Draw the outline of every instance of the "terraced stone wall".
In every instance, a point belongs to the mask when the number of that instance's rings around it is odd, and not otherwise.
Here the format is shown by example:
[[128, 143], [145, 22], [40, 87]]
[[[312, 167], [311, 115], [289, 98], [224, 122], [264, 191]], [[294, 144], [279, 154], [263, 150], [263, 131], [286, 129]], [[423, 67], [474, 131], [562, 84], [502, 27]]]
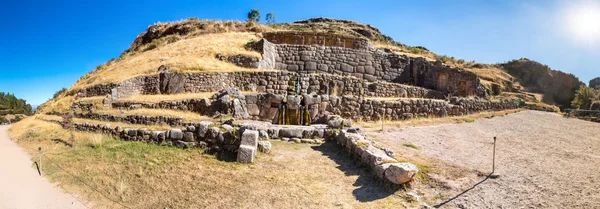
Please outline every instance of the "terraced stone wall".
[[[130, 79], [120, 84], [98, 85], [83, 90], [87, 92], [94, 92], [81, 96], [94, 96], [111, 95], [111, 100], [137, 95], [148, 95], [174, 93], [188, 93], [213, 92], [230, 88], [238, 88], [244, 91], [253, 91], [261, 93], [285, 94], [294, 86], [290, 86], [290, 82], [299, 85], [300, 94], [358, 95], [372, 97], [403, 97], [426, 98], [444, 98], [444, 95], [440, 92], [424, 88], [402, 84], [381, 82], [369, 82], [361, 78], [323, 74], [302, 74], [286, 71], [269, 71], [267, 72], [237, 72], [215, 73], [194, 73], [178, 74], [170, 77], [180, 77], [178, 82], [166, 81], [159, 75], [141, 76]], [[109, 92], [108, 87], [113, 87]]]
[[273, 32], [269, 33], [263, 33], [263, 37], [273, 43], [277, 44], [300, 45], [310, 45], [321, 46], [340, 47], [354, 49], [366, 49], [370, 47], [369, 41], [366, 39], [328, 33], [302, 32]]
[[293, 72], [312, 73], [324, 73], [361, 78], [371, 82], [378, 81], [383, 81], [415, 85], [455, 95], [466, 96], [475, 96], [486, 97], [486, 91], [475, 74], [461, 69], [448, 67], [440, 62], [431, 62], [421, 58], [413, 58], [403, 55], [399, 55], [387, 50], [375, 48], [367, 43], [368, 47], [353, 48], [330, 45], [323, 45], [307, 43], [300, 38], [296, 41], [280, 41], [288, 36], [295, 36], [282, 33], [266, 35], [256, 48], [263, 51], [263, 58], [259, 63], [259, 68], [288, 70]]
[[[483, 111], [495, 111], [520, 108], [517, 103], [509, 100], [503, 101], [492, 101], [480, 99], [463, 99], [455, 98], [450, 101], [431, 99], [405, 99], [390, 101], [382, 101], [366, 99], [364, 97], [352, 96], [316, 95], [308, 95], [294, 96], [290, 95], [285, 99], [287, 108], [301, 111], [303, 106], [309, 112], [312, 121], [319, 121], [325, 116], [331, 114], [339, 115], [345, 118], [370, 121], [384, 118], [394, 120], [401, 120], [419, 117], [440, 117], [465, 115]], [[154, 103], [114, 102], [112, 108], [124, 109], [147, 108], [162, 108], [194, 111], [209, 115], [213, 115], [217, 111], [222, 112], [226, 111], [216, 108], [215, 101], [206, 98], [204, 99], [192, 99], [186, 100]], [[275, 119], [284, 100], [284, 96], [275, 94], [246, 94], [244, 104], [250, 119], [270, 122]]]
[[263, 53], [263, 60], [271, 60], [272, 66], [258, 64], [261, 67], [270, 67], [294, 72], [311, 73], [326, 73], [345, 76], [353, 76], [359, 78], [363, 78], [370, 82], [378, 81], [401, 82], [409, 79], [409, 72], [405, 69], [409, 69], [410, 59], [406, 56], [399, 55], [392, 53], [388, 53], [382, 50], [371, 48], [363, 50], [339, 47], [330, 47], [322, 46], [274, 44], [264, 41], [263, 50], [272, 53]]
[[113, 88], [117, 87], [120, 84], [111, 83], [108, 83], [104, 84], [100, 84], [80, 89], [77, 93], [78, 96], [85, 97], [103, 96], [112, 94], [111, 93]]

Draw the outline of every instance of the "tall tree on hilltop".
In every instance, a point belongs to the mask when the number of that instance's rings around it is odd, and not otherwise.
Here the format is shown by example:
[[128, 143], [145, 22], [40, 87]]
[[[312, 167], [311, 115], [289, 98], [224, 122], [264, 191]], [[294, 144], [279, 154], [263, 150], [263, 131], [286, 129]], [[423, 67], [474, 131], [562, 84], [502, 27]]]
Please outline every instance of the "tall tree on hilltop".
[[268, 12], [270, 13], [267, 13], [266, 17], [265, 21], [266, 19], [267, 24], [274, 24], [276, 23], [275, 14], [272, 12]]
[[249, 21], [250, 21], [260, 22], [260, 11], [257, 9], [251, 9], [251, 11], [247, 14], [248, 20]]

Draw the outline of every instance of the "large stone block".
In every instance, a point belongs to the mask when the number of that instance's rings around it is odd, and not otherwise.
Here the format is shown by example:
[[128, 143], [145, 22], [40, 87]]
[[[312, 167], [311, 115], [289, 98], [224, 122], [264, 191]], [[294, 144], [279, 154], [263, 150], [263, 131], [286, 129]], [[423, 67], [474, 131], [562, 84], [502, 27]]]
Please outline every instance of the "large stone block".
[[278, 136], [282, 137], [293, 138], [302, 138], [303, 136], [304, 129], [300, 128], [288, 127], [290, 128], [283, 128], [279, 130], [279, 132]]
[[382, 178], [380, 179], [385, 179], [385, 171], [389, 168], [392, 163], [384, 163], [386, 164], [377, 165], [373, 170], [373, 171], [377, 177]]
[[245, 130], [242, 134], [241, 141], [241, 145], [249, 146], [252, 147], [256, 147], [258, 146], [259, 132], [254, 130]]
[[169, 133], [169, 137], [172, 141], [181, 140], [183, 139], [184, 135], [181, 129], [171, 129]]
[[315, 62], [305, 62], [305, 64], [304, 69], [308, 71], [316, 71], [317, 69], [317, 63]]
[[344, 72], [352, 73], [354, 71], [354, 67], [348, 64], [344, 63], [343, 63], [340, 65], [340, 69]]
[[212, 122], [207, 121], [203, 121], [199, 123], [196, 134], [198, 138], [199, 139], [203, 139], [208, 131], [209, 127], [212, 123]]
[[250, 146], [246, 145], [242, 145], [238, 148], [237, 161], [237, 162], [246, 163], [253, 163], [255, 158], [257, 148], [255, 147]]
[[183, 140], [186, 142], [194, 142], [195, 140], [193, 132], [184, 132]]
[[416, 166], [410, 163], [392, 163], [385, 171], [385, 175], [386, 179], [395, 184], [402, 184], [410, 182], [413, 178], [418, 172], [418, 170]]

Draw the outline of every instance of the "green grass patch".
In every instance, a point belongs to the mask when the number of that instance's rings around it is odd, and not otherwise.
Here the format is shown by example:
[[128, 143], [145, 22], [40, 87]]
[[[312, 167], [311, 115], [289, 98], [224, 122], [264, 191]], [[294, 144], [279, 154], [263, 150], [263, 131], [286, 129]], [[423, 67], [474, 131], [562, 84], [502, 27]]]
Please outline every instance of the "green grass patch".
[[418, 146], [411, 143], [406, 143], [404, 144], [403, 145], [403, 146], [411, 148], [418, 150], [420, 150], [420, 148]]

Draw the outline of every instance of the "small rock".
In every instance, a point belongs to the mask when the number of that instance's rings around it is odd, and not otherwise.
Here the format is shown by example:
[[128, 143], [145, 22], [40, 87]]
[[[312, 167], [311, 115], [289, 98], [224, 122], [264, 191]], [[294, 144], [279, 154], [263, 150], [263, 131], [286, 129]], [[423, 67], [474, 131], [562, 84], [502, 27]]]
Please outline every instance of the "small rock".
[[291, 138], [290, 142], [301, 143], [302, 142], [300, 138]]
[[268, 141], [259, 141], [258, 144], [258, 150], [264, 153], [269, 153], [272, 147], [272, 144]]

